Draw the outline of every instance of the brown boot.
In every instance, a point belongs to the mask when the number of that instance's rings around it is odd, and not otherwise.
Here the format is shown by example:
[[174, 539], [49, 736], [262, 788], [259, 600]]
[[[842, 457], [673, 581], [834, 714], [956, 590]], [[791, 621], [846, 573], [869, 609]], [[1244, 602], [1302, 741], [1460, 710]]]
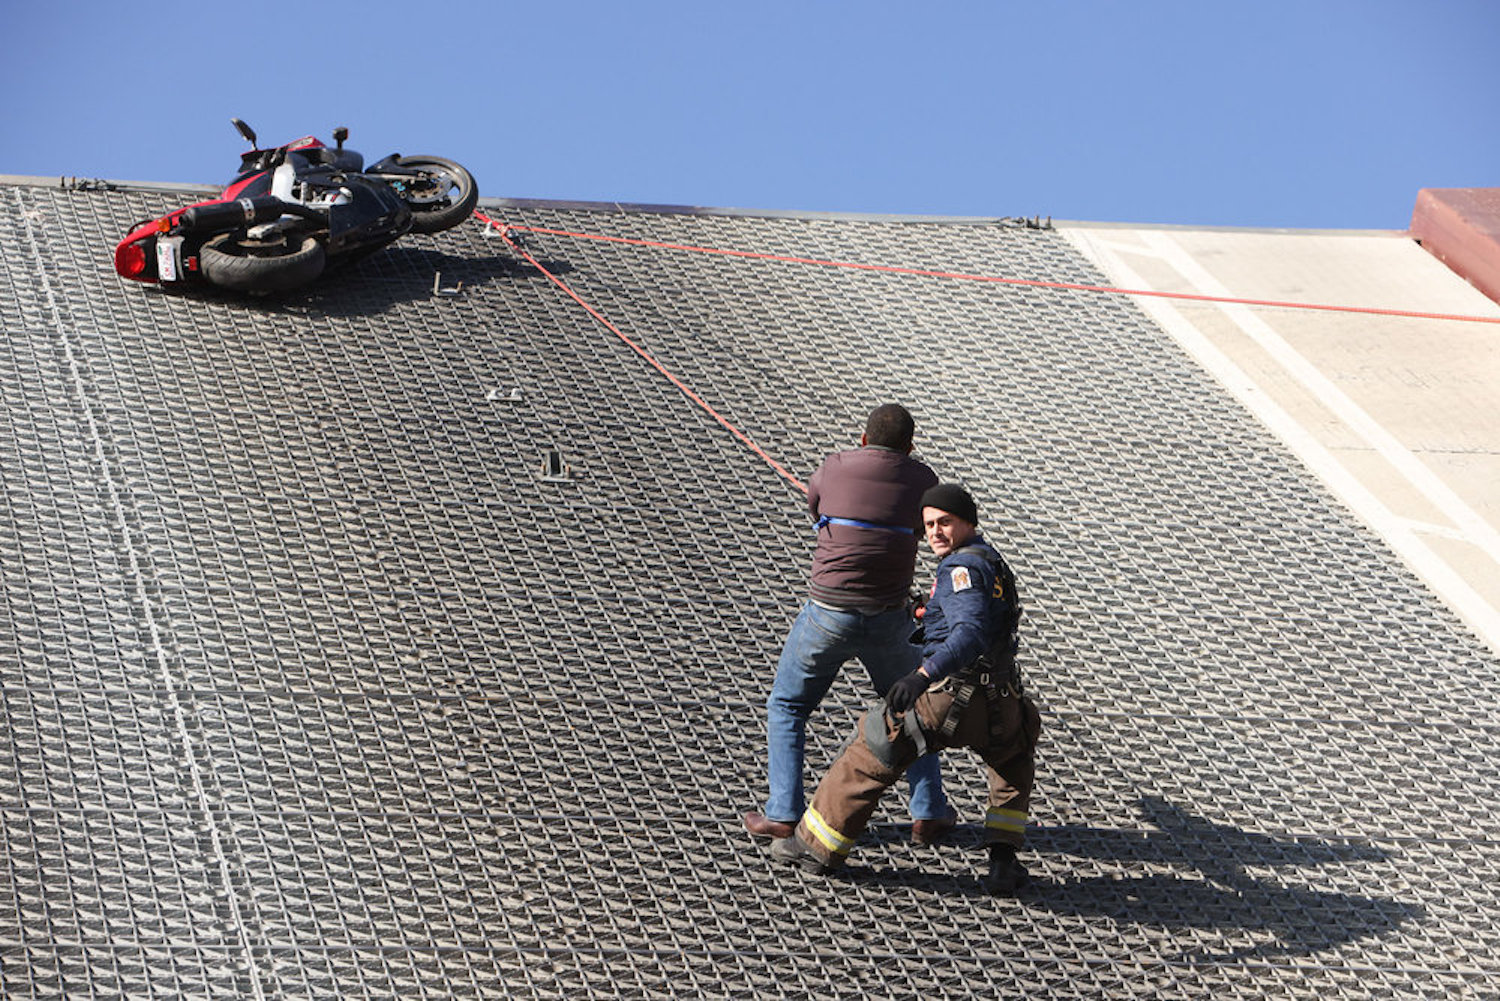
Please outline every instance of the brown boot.
[[912, 821], [911, 840], [914, 845], [927, 846], [935, 844], [943, 840], [955, 829], [958, 817], [956, 809], [950, 806], [945, 816], [933, 819], [920, 819]]
[[754, 836], [764, 838], [786, 838], [792, 836], [796, 826], [795, 822], [784, 822], [771, 820], [759, 812], [748, 812], [743, 815], [744, 826]]

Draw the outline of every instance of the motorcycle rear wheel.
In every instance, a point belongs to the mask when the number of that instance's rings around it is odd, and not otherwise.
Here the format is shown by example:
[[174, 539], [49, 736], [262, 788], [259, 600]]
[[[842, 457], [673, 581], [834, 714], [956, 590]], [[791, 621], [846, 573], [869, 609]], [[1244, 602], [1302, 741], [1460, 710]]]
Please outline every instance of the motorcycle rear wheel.
[[[412, 212], [412, 232], [433, 233], [449, 229], [463, 222], [472, 214], [478, 199], [477, 183], [469, 171], [456, 162], [436, 156], [400, 156], [399, 163], [403, 167], [421, 170], [428, 176], [422, 179], [404, 182], [402, 194]], [[412, 202], [410, 196], [415, 196], [420, 200]]]
[[295, 237], [280, 236], [268, 241], [251, 240], [242, 233], [225, 233], [204, 244], [199, 255], [201, 272], [208, 281], [217, 286], [241, 292], [279, 292], [299, 287], [316, 279], [323, 271], [326, 259], [323, 246], [312, 236], [303, 237], [294, 247]]

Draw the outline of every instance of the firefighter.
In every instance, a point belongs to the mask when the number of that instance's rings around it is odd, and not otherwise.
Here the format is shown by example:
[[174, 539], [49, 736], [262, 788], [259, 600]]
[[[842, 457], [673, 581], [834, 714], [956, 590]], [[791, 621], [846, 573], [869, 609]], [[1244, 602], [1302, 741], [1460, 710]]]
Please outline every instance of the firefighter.
[[1034, 704], [1023, 693], [1015, 662], [1020, 606], [1013, 575], [1001, 556], [978, 534], [978, 512], [972, 496], [958, 485], [938, 484], [922, 495], [923, 523], [928, 544], [940, 560], [920, 628], [912, 638], [922, 650], [920, 666], [891, 686], [883, 705], [877, 702], [859, 720], [853, 737], [823, 779], [791, 837], [772, 842], [773, 858], [822, 875], [841, 867], [885, 792], [922, 753], [947, 747], [972, 747], [985, 761], [989, 786], [985, 831], [990, 860], [984, 886], [996, 895], [1014, 895], [1028, 883], [1028, 874], [1016, 855], [1025, 835], [1040, 720]]

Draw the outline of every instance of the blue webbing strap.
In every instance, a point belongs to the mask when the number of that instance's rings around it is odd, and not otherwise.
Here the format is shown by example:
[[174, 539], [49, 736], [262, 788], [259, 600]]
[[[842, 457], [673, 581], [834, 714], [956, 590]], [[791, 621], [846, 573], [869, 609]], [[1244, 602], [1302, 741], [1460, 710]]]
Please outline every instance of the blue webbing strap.
[[819, 517], [815, 525], [815, 531], [821, 529], [830, 524], [835, 524], [872, 529], [904, 533], [910, 535], [915, 535], [914, 529], [904, 526], [887, 525], [864, 521], [823, 515]]

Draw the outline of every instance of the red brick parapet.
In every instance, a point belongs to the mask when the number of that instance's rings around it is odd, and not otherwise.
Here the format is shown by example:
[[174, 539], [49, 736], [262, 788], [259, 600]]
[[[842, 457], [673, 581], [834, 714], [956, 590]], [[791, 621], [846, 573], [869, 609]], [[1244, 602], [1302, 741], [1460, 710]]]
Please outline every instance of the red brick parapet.
[[1418, 194], [1409, 234], [1427, 250], [1491, 299], [1500, 302], [1500, 188], [1449, 188], [1445, 189], [1422, 189]]

